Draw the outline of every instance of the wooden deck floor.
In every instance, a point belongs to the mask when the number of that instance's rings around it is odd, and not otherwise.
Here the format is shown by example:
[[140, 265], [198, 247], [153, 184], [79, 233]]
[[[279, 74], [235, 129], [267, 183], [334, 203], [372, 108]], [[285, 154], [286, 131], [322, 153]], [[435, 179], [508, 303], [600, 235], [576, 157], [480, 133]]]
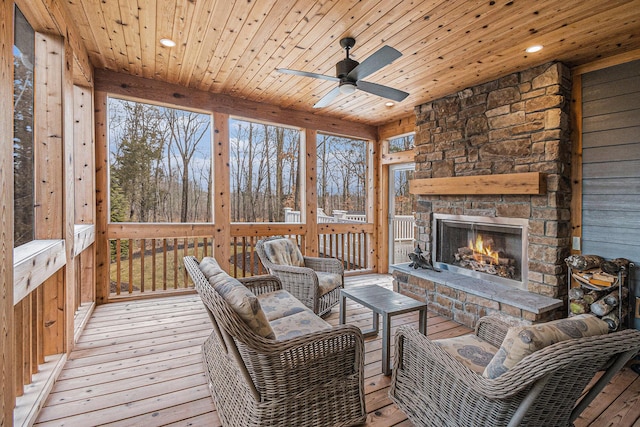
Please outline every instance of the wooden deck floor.
[[[220, 422], [208, 391], [201, 363], [200, 346], [211, 331], [210, 322], [197, 295], [189, 295], [102, 305], [95, 310], [38, 418], [36, 426], [91, 426], [107, 424], [117, 426], [219, 426]], [[629, 369], [624, 369], [576, 422], [576, 426], [640, 426], [640, 377]], [[368, 415], [367, 426], [411, 426], [406, 417], [387, 397], [390, 378], [381, 374], [381, 337], [366, 338], [365, 371], [366, 404]], [[428, 336], [433, 339], [456, 336], [470, 332], [468, 328], [430, 313], [428, 324]], [[347, 322], [364, 328], [370, 325], [372, 312], [348, 300]], [[369, 275], [347, 278], [347, 287], [375, 283], [391, 287], [391, 277], [384, 275]], [[417, 313], [393, 317], [392, 329], [402, 324], [417, 324]], [[326, 320], [333, 324], [339, 323], [337, 306]]]

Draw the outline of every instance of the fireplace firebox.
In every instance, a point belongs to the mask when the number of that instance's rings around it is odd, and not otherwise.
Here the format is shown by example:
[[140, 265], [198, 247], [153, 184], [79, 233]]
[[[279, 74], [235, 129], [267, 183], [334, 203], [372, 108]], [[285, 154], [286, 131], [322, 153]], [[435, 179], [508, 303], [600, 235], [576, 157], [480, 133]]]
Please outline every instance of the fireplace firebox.
[[473, 277], [484, 279], [505, 284], [522, 289], [526, 289], [528, 270], [528, 262], [527, 251], [528, 242], [527, 235], [528, 220], [515, 218], [504, 218], [439, 214], [434, 214], [433, 225], [433, 242], [432, 261], [437, 267]]

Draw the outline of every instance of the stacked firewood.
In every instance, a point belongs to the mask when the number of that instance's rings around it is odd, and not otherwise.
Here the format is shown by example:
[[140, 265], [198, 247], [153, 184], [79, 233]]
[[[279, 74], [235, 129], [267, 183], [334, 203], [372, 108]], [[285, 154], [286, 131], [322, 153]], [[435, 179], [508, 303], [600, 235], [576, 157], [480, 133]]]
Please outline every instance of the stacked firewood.
[[569, 311], [571, 315], [587, 313], [592, 313], [600, 317], [608, 324], [611, 331], [617, 330], [621, 321], [627, 314], [627, 300], [629, 292], [628, 287], [620, 286], [618, 282], [619, 272], [628, 269], [629, 260], [622, 258], [605, 261], [602, 257], [595, 255], [572, 255], [565, 260], [571, 271], [572, 276], [577, 286], [572, 286], [569, 290]]

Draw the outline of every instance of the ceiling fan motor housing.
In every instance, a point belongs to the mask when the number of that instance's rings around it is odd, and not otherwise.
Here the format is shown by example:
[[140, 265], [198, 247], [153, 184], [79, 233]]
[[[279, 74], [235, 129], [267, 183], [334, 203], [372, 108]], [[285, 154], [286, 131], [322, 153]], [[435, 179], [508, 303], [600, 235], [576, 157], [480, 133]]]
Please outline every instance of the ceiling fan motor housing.
[[360, 63], [356, 61], [349, 58], [345, 58], [336, 64], [336, 76], [341, 79], [345, 78], [358, 64]]

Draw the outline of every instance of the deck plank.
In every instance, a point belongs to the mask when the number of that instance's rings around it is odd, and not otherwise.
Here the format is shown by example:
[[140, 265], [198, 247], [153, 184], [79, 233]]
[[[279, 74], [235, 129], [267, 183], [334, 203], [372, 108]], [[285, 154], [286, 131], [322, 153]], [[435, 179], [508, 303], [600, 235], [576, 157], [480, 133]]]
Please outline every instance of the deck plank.
[[[201, 359], [201, 345], [210, 331], [210, 322], [198, 295], [181, 295], [164, 298], [119, 302], [96, 307], [38, 418], [36, 426], [83, 426], [103, 424], [118, 426], [221, 426], [206, 384]], [[576, 427], [597, 426], [640, 426], [640, 377], [628, 368], [620, 372], [576, 422]], [[366, 427], [411, 426], [404, 413], [387, 398], [390, 378], [381, 374], [381, 333], [365, 340], [365, 397], [368, 413]], [[431, 339], [451, 337], [469, 333], [470, 329], [429, 311], [427, 333]], [[370, 310], [347, 299], [347, 323], [366, 328], [371, 326], [372, 314]], [[391, 275], [362, 275], [345, 278], [346, 287], [376, 283], [391, 289]], [[400, 325], [418, 325], [418, 313], [414, 312], [392, 317], [392, 335]], [[325, 319], [333, 325], [340, 323], [337, 306]]]

